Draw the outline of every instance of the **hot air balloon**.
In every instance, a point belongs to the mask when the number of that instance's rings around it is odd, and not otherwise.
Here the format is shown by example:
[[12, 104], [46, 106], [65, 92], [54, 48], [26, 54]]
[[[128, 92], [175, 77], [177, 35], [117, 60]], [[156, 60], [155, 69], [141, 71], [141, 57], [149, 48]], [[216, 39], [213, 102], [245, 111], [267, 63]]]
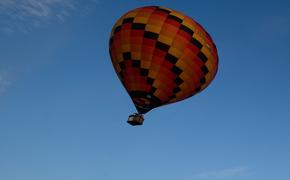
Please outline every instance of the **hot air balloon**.
[[216, 47], [212, 39], [202, 26], [192, 19], [184, 14], [168, 8], [157, 6], [148, 6], [132, 10], [123, 15], [115, 24], [112, 29], [109, 44], [109, 50], [113, 66], [121, 82], [127, 91], [133, 102], [138, 112], [130, 116], [127, 122], [132, 125], [142, 125], [144, 119], [143, 115], [154, 108], [186, 99], [200, 92], [208, 86], [214, 78], [217, 72], [218, 66], [218, 56]]

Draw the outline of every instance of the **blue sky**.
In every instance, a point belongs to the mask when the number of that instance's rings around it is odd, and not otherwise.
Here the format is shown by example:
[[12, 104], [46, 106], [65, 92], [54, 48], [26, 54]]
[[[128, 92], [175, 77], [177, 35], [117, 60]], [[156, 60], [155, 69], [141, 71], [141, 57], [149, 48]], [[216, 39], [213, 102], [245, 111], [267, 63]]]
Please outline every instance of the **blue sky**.
[[[0, 0], [0, 179], [7, 180], [99, 180], [132, 179], [146, 180], [150, 179], [167, 180], [258, 180], [290, 180], [290, 54], [290, 3], [286, 1], [208, 1], [161, 1], [63, 0]], [[201, 93], [187, 100], [153, 110], [145, 116], [145, 124], [141, 127], [131, 127], [126, 122], [128, 115], [136, 111], [134, 107], [114, 72], [108, 55], [108, 39], [112, 26], [121, 15], [131, 9], [147, 5], [161, 5], [183, 12], [192, 17], [205, 27], [214, 39], [218, 48], [220, 63], [218, 74], [210, 86]]]

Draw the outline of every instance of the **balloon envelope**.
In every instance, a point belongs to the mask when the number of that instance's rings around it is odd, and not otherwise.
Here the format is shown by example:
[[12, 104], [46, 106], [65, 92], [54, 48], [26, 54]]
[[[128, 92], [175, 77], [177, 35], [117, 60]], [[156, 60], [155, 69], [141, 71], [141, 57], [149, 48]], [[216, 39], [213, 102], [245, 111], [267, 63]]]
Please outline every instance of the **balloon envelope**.
[[167, 104], [176, 102], [192, 96], [206, 88], [215, 77], [218, 67], [218, 58], [216, 46], [210, 36], [203, 27], [191, 18], [177, 11], [163, 7], [151, 6], [134, 9], [125, 14], [117, 21], [112, 30], [109, 45], [110, 54], [113, 66], [120, 80], [126, 89], [137, 109], [139, 113], [143, 114], [154, 108]]

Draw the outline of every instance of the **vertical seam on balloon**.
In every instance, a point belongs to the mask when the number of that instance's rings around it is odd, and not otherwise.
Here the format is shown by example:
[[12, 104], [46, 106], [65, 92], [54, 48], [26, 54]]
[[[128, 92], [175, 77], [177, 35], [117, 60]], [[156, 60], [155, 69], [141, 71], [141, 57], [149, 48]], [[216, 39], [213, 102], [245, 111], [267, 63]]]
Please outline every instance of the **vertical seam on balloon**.
[[[165, 21], [168, 19], [172, 19], [178, 22], [180, 25], [181, 27], [182, 19], [179, 18], [173, 15], [169, 15], [171, 14], [169, 13], [161, 26], [161, 32], [164, 27], [165, 23]], [[171, 46], [172, 45], [167, 45], [170, 47], [165, 51], [163, 51], [167, 53], [166, 54], [162, 62], [159, 67], [158, 71], [160, 71], [160, 68], [164, 65], [165, 61], [168, 61], [165, 58], [167, 54], [171, 54], [169, 52], [169, 50]], [[166, 101], [165, 99], [163, 103], [168, 103], [170, 101], [170, 97], [174, 95], [173, 91], [172, 89], [168, 89], [168, 91], [172, 92], [169, 94], [168, 95]], [[177, 32], [173, 38], [174, 40], [174, 38], [177, 34]], [[172, 63], [174, 67], [174, 65], [176, 63]], [[171, 88], [167, 86], [166, 86], [166, 88]], [[165, 90], [164, 88], [163, 92]], [[173, 83], [175, 82], [170, 82]], [[172, 10], [171, 12], [173, 12]]]
[[[151, 55], [148, 68], [149, 70], [148, 77], [146, 78], [150, 78], [153, 79], [153, 83], [152, 82], [150, 90], [146, 93], [150, 93], [150, 92], [152, 88], [157, 88], [153, 86], [154, 80], [155, 82], [155, 78], [150, 77], [150, 71], [152, 70], [150, 70], [152, 67], [152, 62], [153, 56], [155, 49], [154, 50]], [[161, 8], [157, 7], [156, 8], [152, 13], [151, 11], [151, 14], [148, 19], [148, 22], [149, 20], [152, 16], [154, 13], [155, 12]], [[158, 40], [156, 38], [155, 42], [154, 46], [155, 46]], [[165, 20], [162, 22], [162, 26], [164, 24]], [[152, 93], [153, 96], [155, 91]], [[158, 35], [159, 37], [160, 33], [160, 31]], [[143, 47], [143, 44], [142, 45]]]

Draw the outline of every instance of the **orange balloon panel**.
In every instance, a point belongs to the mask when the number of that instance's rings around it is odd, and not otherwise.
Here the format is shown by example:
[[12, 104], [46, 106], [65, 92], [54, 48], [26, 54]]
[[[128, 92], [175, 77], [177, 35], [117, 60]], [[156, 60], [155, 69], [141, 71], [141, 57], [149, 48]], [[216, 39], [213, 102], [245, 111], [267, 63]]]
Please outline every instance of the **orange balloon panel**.
[[167, 8], [154, 6], [140, 8], [130, 11], [124, 15], [117, 21], [112, 30], [109, 47], [113, 65], [118, 76], [124, 86], [132, 99], [139, 113], [145, 113], [156, 107], [185, 99], [199, 92], [208, 86], [215, 76], [218, 66], [218, 57], [216, 47], [208, 33], [196, 22], [191, 18], [181, 13]]

